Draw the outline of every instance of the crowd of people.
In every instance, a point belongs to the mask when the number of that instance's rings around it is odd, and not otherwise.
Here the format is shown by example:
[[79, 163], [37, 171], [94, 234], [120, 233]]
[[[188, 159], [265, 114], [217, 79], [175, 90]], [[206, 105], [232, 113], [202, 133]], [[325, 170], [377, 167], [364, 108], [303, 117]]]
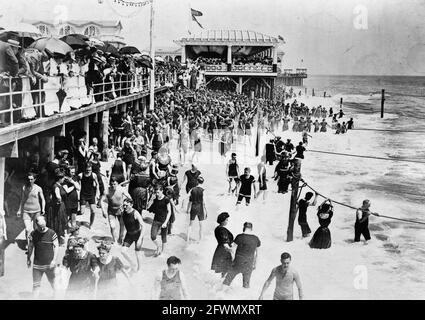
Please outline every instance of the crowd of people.
[[[33, 167], [27, 175], [28, 180], [23, 189], [18, 215], [23, 217], [28, 245], [28, 266], [34, 250], [33, 274], [34, 290], [36, 296], [43, 273], [53, 283], [58, 247], [63, 246], [67, 248], [62, 264], [71, 271], [67, 292], [72, 296], [95, 293], [98, 298], [110, 293], [118, 271], [129, 277], [142, 269], [141, 251], [148, 228], [155, 247], [154, 258], [167, 252], [167, 243], [179, 210], [185, 210], [190, 216], [186, 237], [188, 243], [192, 241], [194, 221], [199, 220], [197, 242], [204, 240], [204, 222], [208, 216], [205, 198], [204, 179], [196, 164], [202, 149], [202, 135], [212, 142], [219, 141], [219, 153], [225, 160], [233, 143], [242, 137], [251, 138], [253, 125], [258, 125], [258, 130], [273, 133], [282, 125], [282, 131], [289, 130], [289, 122], [293, 121], [292, 131], [302, 132], [302, 140], [295, 148], [289, 138], [286, 143], [278, 136], [266, 144], [258, 169], [258, 180], [247, 167], [241, 173], [236, 153], [232, 152], [226, 170], [229, 185], [228, 193], [236, 196], [235, 206], [250, 205], [251, 197], [267, 199], [267, 166], [278, 160], [272, 177], [277, 181], [278, 193], [286, 193], [291, 182], [299, 173], [312, 127], [316, 128], [311, 118], [323, 118], [320, 132], [326, 132], [326, 116], [336, 117], [324, 107], [310, 108], [296, 102], [284, 104], [281, 100], [252, 99], [234, 92], [216, 91], [200, 88], [196, 90], [180, 86], [155, 97], [155, 110], [144, 113], [132, 110], [111, 115], [109, 146], [99, 146], [100, 137], [93, 137], [89, 142], [84, 135], [76, 139], [77, 143], [57, 152], [56, 157], [43, 168]], [[243, 287], [249, 288], [251, 274], [255, 268], [257, 248], [261, 246], [261, 239], [253, 233], [253, 224], [248, 221], [243, 225], [243, 232], [236, 237], [226, 228], [230, 214], [224, 212], [218, 215], [215, 234], [218, 244], [212, 259], [211, 269], [221, 274], [224, 285], [229, 285], [240, 272], [243, 276]], [[172, 256], [167, 259], [167, 266], [155, 280], [155, 298], [167, 299], [189, 298], [184, 275], [179, 269], [181, 262], [178, 257]], [[296, 283], [301, 299], [303, 295], [300, 278], [297, 272], [289, 267], [291, 256], [284, 252], [281, 257], [281, 265], [273, 269], [260, 295], [261, 299], [273, 279], [277, 279], [274, 299], [293, 299], [292, 284]], [[87, 250], [87, 240], [78, 235], [80, 227], [92, 228], [98, 209], [109, 224], [111, 241], [98, 244], [98, 257]], [[327, 200], [318, 207], [319, 228], [310, 240], [310, 247], [325, 249], [331, 246], [329, 226], [333, 213], [333, 203]], [[305, 238], [311, 233], [307, 220], [307, 207], [316, 205], [318, 195], [308, 192], [298, 203], [300, 229]], [[366, 200], [357, 213], [355, 240], [360, 241], [360, 234], [369, 239], [368, 222], [370, 202]], [[110, 254], [111, 246], [118, 246], [127, 264]], [[108, 159], [113, 156], [112, 166], [102, 173], [100, 159]], [[178, 159], [172, 159], [170, 152], [173, 139], [177, 140]], [[190, 169], [185, 171], [183, 181], [178, 180], [179, 169], [190, 162]], [[84, 224], [77, 217], [85, 214], [86, 207], [90, 212], [89, 222]], [[128, 250], [134, 245], [134, 259]], [[342, 109], [335, 115], [343, 118]]]
[[[10, 124], [11, 120], [15, 123], [32, 120], [41, 116], [45, 117], [90, 105], [95, 102], [112, 100], [118, 97], [149, 89], [149, 76], [148, 67], [152, 68], [150, 57], [137, 54], [114, 54], [103, 51], [97, 47], [88, 45], [84, 48], [79, 48], [63, 54], [22, 46], [18, 38], [11, 38], [6, 41], [0, 41], [0, 94], [11, 92], [24, 92], [0, 96], [0, 126]], [[173, 82], [172, 78], [176, 72], [180, 72], [180, 64], [161, 60], [155, 63], [156, 84], [164, 86], [167, 82]], [[10, 102], [14, 110], [12, 119], [10, 113], [1, 112], [10, 108]]]

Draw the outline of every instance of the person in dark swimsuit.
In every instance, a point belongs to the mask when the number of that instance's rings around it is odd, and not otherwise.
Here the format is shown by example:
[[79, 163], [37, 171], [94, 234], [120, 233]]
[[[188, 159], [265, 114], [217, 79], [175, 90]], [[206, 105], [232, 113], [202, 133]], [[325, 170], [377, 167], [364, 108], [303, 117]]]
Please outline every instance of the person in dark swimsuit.
[[98, 286], [97, 299], [102, 299], [102, 300], [114, 298], [120, 298], [117, 291], [118, 287], [117, 277], [117, 273], [120, 272], [129, 280], [129, 276], [122, 261], [118, 257], [110, 255], [111, 244], [105, 242], [101, 242], [101, 244], [97, 247], [99, 256], [97, 258], [97, 262], [99, 269], [98, 278]]
[[276, 150], [275, 146], [274, 141], [272, 138], [266, 145], [265, 147], [266, 155], [266, 161], [269, 165], [273, 165], [274, 160], [276, 160]]
[[251, 172], [250, 168], [245, 168], [244, 171], [244, 175], [241, 175], [239, 179], [239, 183], [240, 187], [239, 188], [237, 201], [236, 205], [240, 205], [242, 201], [245, 197], [246, 205], [247, 206], [249, 206], [251, 198], [252, 190], [252, 186], [254, 190], [254, 198], [256, 198], [257, 190], [256, 192], [255, 178], [249, 173]]
[[277, 185], [278, 183], [278, 193], [287, 193], [290, 181], [291, 168], [290, 165], [288, 157], [286, 155], [281, 158], [275, 169], [274, 177], [276, 181], [277, 180], [278, 180]]
[[80, 299], [87, 298], [94, 292], [95, 274], [98, 274], [98, 265], [96, 256], [86, 249], [86, 244], [88, 240], [84, 238], [77, 238], [73, 241], [72, 250], [63, 257], [63, 265], [70, 270], [71, 274], [66, 293], [69, 298], [76, 298]]
[[218, 243], [215, 251], [213, 257], [212, 262], [211, 269], [217, 273], [221, 273], [221, 277], [224, 278], [229, 270], [231, 269], [232, 263], [232, 245], [234, 238], [232, 233], [225, 227], [228, 223], [229, 215], [227, 212], [223, 212], [218, 215], [217, 220], [218, 225], [214, 231], [216, 239]]
[[181, 260], [174, 256], [172, 256], [167, 259], [167, 269], [163, 270], [155, 279], [154, 294], [153, 298], [161, 300], [188, 300], [189, 298], [188, 291], [186, 287], [186, 281], [183, 273], [178, 269], [181, 264]]
[[190, 214], [190, 219], [187, 236], [186, 241], [189, 242], [190, 240], [190, 235], [192, 227], [194, 221], [198, 216], [199, 226], [199, 242], [202, 238], [202, 233], [203, 227], [202, 229], [203, 221], [206, 219], [207, 215], [203, 194], [204, 194], [204, 190], [201, 186], [204, 181], [203, 177], [199, 176], [197, 180], [199, 185], [191, 189], [189, 201], [187, 209], [187, 213]]
[[351, 130], [354, 129], [354, 123], [353, 118], [350, 118], [349, 122], [348, 120], [347, 123], [347, 130]]
[[[164, 193], [164, 189], [162, 185], [157, 185], [155, 188], [155, 195], [148, 206], [148, 211], [154, 213], [154, 218], [152, 223], [151, 232], [151, 240], [156, 244], [156, 248], [155, 257], [159, 256], [165, 248], [167, 241], [167, 229], [169, 220], [171, 216], [171, 206], [169, 198], [165, 197]], [[157, 238], [159, 232], [161, 233], [162, 249], [159, 241]]]
[[191, 189], [197, 185], [197, 179], [201, 174], [202, 173], [198, 170], [196, 165], [194, 164], [192, 164], [192, 166], [191, 170], [187, 170], [185, 173], [182, 183], [183, 185], [186, 180], [187, 182], [186, 186], [185, 188], [187, 193], [189, 193]]
[[97, 175], [92, 172], [92, 168], [90, 164], [87, 164], [84, 173], [79, 173], [79, 181], [81, 186], [80, 201], [81, 211], [83, 214], [86, 203], [88, 203], [90, 208], [90, 218], [89, 229], [91, 228], [94, 222], [96, 205], [96, 195], [99, 190], [99, 186], [98, 179]]
[[303, 146], [303, 142], [299, 142], [299, 144], [296, 148], [296, 154], [294, 158], [304, 159], [304, 153], [306, 150], [307, 149]]
[[371, 239], [370, 234], [370, 232], [368, 226], [369, 220], [369, 216], [372, 215], [378, 216], [380, 215], [376, 213], [372, 213], [369, 209], [371, 204], [370, 200], [365, 199], [367, 200], [364, 200], [361, 208], [357, 209], [356, 214], [355, 231], [355, 235], [354, 242], [359, 242], [360, 240], [361, 235], [363, 235], [365, 239], [365, 243]]
[[135, 269], [132, 261], [128, 254], [128, 248], [135, 242], [135, 250], [137, 265], [137, 271], [141, 270], [141, 261], [143, 238], [143, 227], [144, 223], [142, 217], [139, 212], [133, 209], [133, 200], [130, 198], [126, 198], [123, 203], [123, 212], [122, 217], [126, 230], [126, 234], [123, 241], [123, 245], [121, 253], [126, 260], [133, 266], [133, 270]]
[[[240, 174], [239, 173], [239, 167], [237, 163], [236, 157], [236, 153], [232, 153], [231, 158], [228, 163], [226, 169], [226, 174], [228, 178], [229, 185], [228, 194], [234, 193], [235, 189], [236, 190], [238, 178]], [[235, 188], [232, 188], [232, 181], [234, 181], [236, 185]]]
[[[181, 187], [187, 180], [187, 183], [185, 187], [187, 195], [188, 193], [189, 195], [190, 190], [198, 184], [197, 179], [201, 174], [202, 173], [198, 170], [196, 165], [192, 163], [192, 167], [191, 170], [187, 170], [184, 175], [183, 180], [179, 188], [181, 189]], [[184, 206], [185, 198], [183, 198], [181, 205], [182, 209]]]
[[317, 201], [317, 197], [318, 195], [316, 194], [314, 199], [312, 203], [310, 203], [311, 198], [313, 197], [313, 193], [312, 192], [308, 192], [305, 194], [305, 198], [298, 201], [298, 207], [299, 211], [298, 218], [298, 222], [301, 228], [302, 234], [303, 237], [307, 237], [310, 235], [311, 231], [308, 224], [307, 219], [307, 210], [309, 206], [315, 206]]
[[257, 236], [252, 233], [252, 223], [246, 221], [243, 226], [243, 233], [238, 235], [233, 242], [237, 245], [237, 247], [234, 259], [231, 270], [227, 274], [223, 283], [225, 285], [229, 286], [237, 274], [242, 273], [243, 277], [243, 288], [250, 288], [250, 281], [251, 275], [253, 271], [256, 267], [257, 253], [258, 248], [261, 244], [261, 242]]

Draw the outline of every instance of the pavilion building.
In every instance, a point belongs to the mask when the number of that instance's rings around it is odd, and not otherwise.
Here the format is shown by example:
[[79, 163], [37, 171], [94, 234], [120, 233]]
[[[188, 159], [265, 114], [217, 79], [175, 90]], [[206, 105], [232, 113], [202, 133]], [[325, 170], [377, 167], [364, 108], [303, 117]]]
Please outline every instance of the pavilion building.
[[[181, 60], [184, 64], [189, 58], [192, 62], [200, 57], [210, 61], [216, 61], [216, 63], [204, 63], [206, 83], [207, 87], [225, 89], [247, 94], [253, 91], [255, 96], [267, 98], [272, 96], [273, 89], [277, 75], [278, 51], [278, 46], [282, 41], [277, 38], [253, 31], [245, 30], [206, 30], [198, 34], [178, 40], [174, 42], [181, 46]], [[249, 61], [245, 64], [243, 61]]]

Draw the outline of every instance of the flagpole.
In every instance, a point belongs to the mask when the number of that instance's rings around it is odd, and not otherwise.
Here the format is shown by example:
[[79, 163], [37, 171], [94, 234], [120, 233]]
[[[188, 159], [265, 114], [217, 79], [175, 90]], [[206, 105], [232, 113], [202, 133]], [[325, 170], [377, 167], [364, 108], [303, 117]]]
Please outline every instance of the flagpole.
[[188, 12], [189, 16], [187, 17], [189, 18], [188, 25], [188, 32], [190, 36], [192, 33], [191, 31], [192, 27], [191, 29], [192, 21], [191, 7], [191, 3], [190, 0], [189, 0], [188, 5], [189, 6], [188, 10], [189, 8]]
[[154, 100], [155, 78], [155, 57], [154, 36], [153, 32], [154, 26], [154, 0], [151, 0], [151, 4], [150, 25], [150, 53], [152, 61], [152, 68], [150, 72], [151, 81], [150, 82], [150, 110], [153, 111], [154, 109]]

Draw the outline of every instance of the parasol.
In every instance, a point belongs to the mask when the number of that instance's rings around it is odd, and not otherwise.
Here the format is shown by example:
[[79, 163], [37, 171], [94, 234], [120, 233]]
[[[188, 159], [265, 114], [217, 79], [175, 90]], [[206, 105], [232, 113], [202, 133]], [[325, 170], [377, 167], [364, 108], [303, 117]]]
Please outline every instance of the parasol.
[[78, 34], [75, 34], [71, 35], [67, 35], [60, 38], [63, 42], [67, 43], [71, 48], [75, 49], [79, 49], [84, 48], [88, 46], [88, 43], [83, 39], [85, 38], [89, 39], [88, 38], [84, 36]]
[[141, 52], [135, 47], [133, 46], [125, 46], [123, 47], [119, 50], [120, 55], [121, 54], [136, 54]]
[[38, 28], [30, 24], [21, 22], [10, 22], [0, 21], [0, 33], [13, 31], [14, 32], [18, 34], [18, 36], [23, 37], [30, 37], [37, 38], [41, 37], [41, 34]]
[[60, 90], [56, 92], [57, 98], [58, 96], [59, 104], [59, 110], [60, 110], [64, 101], [66, 96], [67, 96], [66, 91], [61, 88], [62, 89], [58, 89]]
[[101, 50], [105, 53], [109, 53], [114, 56], [117, 57], [121, 56], [120, 55], [119, 52], [117, 48], [111, 44], [107, 42], [104, 42], [106, 43], [102, 46], [95, 46], [100, 50]]
[[28, 47], [31, 48], [35, 48], [41, 51], [45, 51], [46, 49], [52, 53], [54, 54], [58, 54], [65, 55], [69, 52], [72, 52], [73, 50], [68, 44], [61, 40], [51, 37], [45, 37], [36, 40]]
[[151, 61], [150, 61], [146, 59], [140, 58], [136, 60], [141, 66], [146, 68], [153, 69], [153, 67]]

